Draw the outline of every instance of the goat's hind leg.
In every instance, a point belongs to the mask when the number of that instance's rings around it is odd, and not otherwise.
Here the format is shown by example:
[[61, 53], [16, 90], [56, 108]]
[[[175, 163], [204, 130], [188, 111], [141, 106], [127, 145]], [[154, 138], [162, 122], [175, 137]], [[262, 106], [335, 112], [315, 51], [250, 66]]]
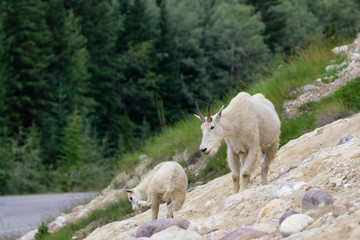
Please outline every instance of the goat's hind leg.
[[171, 199], [168, 203], [167, 201], [167, 218], [173, 218], [174, 206], [174, 202], [171, 201]]
[[274, 159], [277, 152], [278, 148], [277, 142], [275, 143], [269, 147], [269, 149], [265, 151], [264, 161], [263, 161], [262, 165], [261, 174], [262, 180], [262, 184], [264, 184], [264, 185], [268, 183], [267, 177], [269, 169], [269, 166], [270, 164]]

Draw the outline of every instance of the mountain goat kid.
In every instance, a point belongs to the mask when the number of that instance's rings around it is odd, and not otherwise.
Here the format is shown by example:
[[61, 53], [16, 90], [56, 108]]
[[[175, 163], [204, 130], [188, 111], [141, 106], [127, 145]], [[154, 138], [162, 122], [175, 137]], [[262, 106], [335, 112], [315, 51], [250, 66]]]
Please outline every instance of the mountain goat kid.
[[[199, 115], [194, 115], [202, 121], [201, 129], [203, 134], [200, 150], [204, 155], [209, 156], [214, 155], [218, 150], [224, 138], [227, 145], [227, 160], [232, 173], [233, 185], [233, 192], [236, 193], [246, 189], [255, 162], [260, 151], [265, 151], [265, 155], [261, 171], [262, 183], [267, 185], [267, 176], [270, 164], [275, 157], [278, 148], [280, 132], [280, 120], [272, 103], [261, 94], [256, 94], [252, 96], [245, 92], [242, 92], [232, 99], [227, 108], [222, 107], [214, 116], [210, 116], [210, 101], [208, 107], [208, 115], [204, 118], [196, 101], [196, 107]], [[240, 176], [240, 185], [239, 182], [239, 174]]]
[[156, 165], [154, 169], [147, 173], [138, 186], [132, 189], [125, 189], [128, 194], [128, 198], [132, 204], [132, 207], [135, 212], [139, 210], [143, 207], [147, 207], [151, 206], [152, 212], [152, 219], [154, 220], [158, 218], [159, 205], [161, 200], [167, 203], [167, 218], [173, 218], [173, 212], [179, 210], [182, 206], [185, 200], [188, 184], [187, 176], [184, 170], [177, 162], [167, 161]]

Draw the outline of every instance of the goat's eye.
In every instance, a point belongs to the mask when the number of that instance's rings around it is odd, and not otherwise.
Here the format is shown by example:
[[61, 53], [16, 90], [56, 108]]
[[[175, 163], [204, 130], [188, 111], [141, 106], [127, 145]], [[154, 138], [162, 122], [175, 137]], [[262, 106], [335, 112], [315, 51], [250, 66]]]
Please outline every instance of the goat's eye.
[[211, 125], [210, 129], [214, 129], [216, 127], [212, 126]]
[[133, 197], [128, 198], [130, 199], [130, 201], [134, 200], [131, 198]]

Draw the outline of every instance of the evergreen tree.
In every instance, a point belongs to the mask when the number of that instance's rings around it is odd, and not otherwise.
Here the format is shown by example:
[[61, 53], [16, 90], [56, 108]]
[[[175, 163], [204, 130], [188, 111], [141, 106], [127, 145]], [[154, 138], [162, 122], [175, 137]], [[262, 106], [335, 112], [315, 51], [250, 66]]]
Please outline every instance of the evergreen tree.
[[71, 191], [77, 184], [81, 184], [79, 178], [75, 176], [80, 170], [82, 166], [85, 162], [85, 157], [84, 140], [83, 127], [81, 117], [78, 110], [76, 108], [73, 112], [65, 129], [65, 134], [59, 158], [57, 160], [57, 170], [59, 174], [59, 183], [63, 191]]
[[119, 10], [124, 22], [123, 29], [119, 31], [117, 45], [116, 45], [119, 56], [118, 61], [120, 77], [120, 81], [117, 90], [121, 97], [121, 101], [124, 106], [122, 114], [128, 114], [130, 120], [139, 126], [134, 131], [133, 135], [138, 138], [143, 134], [140, 126], [145, 122], [149, 122], [153, 128], [160, 123], [153, 116], [156, 111], [156, 103], [159, 81], [161, 81], [161, 76], [158, 76], [156, 72], [159, 61], [155, 57], [155, 32], [156, 26], [154, 21], [157, 19], [157, 12], [151, 12], [150, 1], [136, 0], [131, 4], [126, 2], [119, 6]]
[[44, 165], [42, 164], [41, 153], [40, 136], [38, 128], [33, 124], [27, 131], [20, 131], [18, 138], [13, 138], [8, 147], [7, 157], [8, 165], [11, 168], [6, 169], [8, 178], [7, 185], [7, 194], [39, 193], [44, 192], [49, 186], [49, 180], [46, 175]]
[[[200, 25], [200, 21], [198, 11], [200, 7], [198, 2], [188, 0], [184, 1], [167, 1], [169, 16], [170, 33], [173, 50], [173, 62], [172, 60], [173, 73], [170, 77], [168, 85], [170, 89], [170, 93], [175, 92], [179, 92], [172, 96], [169, 93], [168, 98], [171, 104], [166, 105], [167, 99], [164, 99], [165, 111], [171, 113], [165, 115], [173, 121], [183, 118], [183, 113], [193, 109], [194, 103], [197, 98], [203, 98], [210, 95], [208, 91], [211, 87], [211, 83], [208, 82], [205, 66], [206, 66], [206, 58], [202, 46], [200, 46], [202, 33]], [[166, 88], [161, 93], [166, 94]]]
[[235, 86], [245, 86], [252, 81], [252, 78], [255, 73], [261, 72], [264, 67], [270, 63], [270, 54], [269, 50], [265, 44], [264, 39], [262, 34], [264, 30], [264, 25], [260, 20], [260, 16], [253, 13], [253, 9], [252, 7], [240, 4], [232, 5], [225, 3], [218, 6], [216, 14], [216, 21], [214, 24], [213, 31], [218, 33], [217, 42], [218, 50], [214, 52], [215, 64], [220, 68], [227, 71], [227, 85], [223, 88], [229, 89]]
[[46, 113], [49, 109], [49, 97], [51, 82], [53, 78], [48, 71], [48, 67], [53, 58], [51, 34], [45, 21], [45, 4], [40, 0], [29, 1], [23, 0], [17, 1], [9, 1], [5, 10], [6, 12], [3, 22], [4, 31], [6, 36], [6, 41], [8, 45], [8, 58], [11, 68], [10, 79], [8, 89], [12, 89], [8, 94], [8, 105], [9, 119], [13, 129], [20, 126], [29, 127], [34, 123], [40, 127]]
[[360, 25], [360, 18], [359, 9], [360, 5], [358, 0], [344, 0], [340, 1], [334, 0], [317, 0], [311, 1], [307, 0], [307, 5], [309, 10], [313, 15], [317, 17], [319, 25], [321, 26], [322, 33], [326, 36], [329, 37], [333, 36], [337, 34], [344, 36], [353, 36], [353, 31], [356, 27]]
[[9, 124], [7, 113], [8, 113], [7, 109], [7, 105], [8, 101], [6, 98], [7, 98], [7, 92], [11, 89], [8, 89], [9, 75], [8, 70], [9, 72], [9, 66], [7, 65], [6, 56], [6, 51], [7, 51], [4, 40], [4, 32], [3, 34], [1, 23], [0, 25], [0, 136], [8, 135], [7, 134], [7, 128]]
[[87, 48], [90, 54], [89, 72], [91, 75], [90, 81], [91, 85], [89, 96], [95, 100], [94, 110], [91, 114], [91, 118], [92, 122], [96, 128], [100, 138], [107, 138], [110, 142], [109, 147], [113, 149], [117, 148], [118, 140], [121, 133], [129, 124], [119, 115], [124, 112], [120, 94], [118, 89], [123, 87], [119, 81], [121, 76], [118, 70], [118, 64], [115, 46], [117, 37], [118, 29], [122, 29], [122, 23], [117, 15], [115, 15], [115, 6], [111, 3], [116, 1], [100, 0], [65, 0], [65, 6], [69, 9], [73, 9], [75, 14], [80, 18], [80, 23], [82, 27], [82, 33], [87, 39]]
[[283, 31], [286, 23], [285, 15], [281, 8], [276, 7], [281, 4], [281, 0], [247, 0], [246, 2], [254, 7], [256, 12], [260, 12], [262, 21], [265, 25], [264, 35], [266, 44], [268, 45], [270, 49], [273, 53], [278, 52], [277, 48], [280, 46], [281, 40], [283, 35]]
[[287, 1], [283, 1], [281, 5], [274, 7], [278, 10], [283, 12], [286, 20], [280, 44], [284, 52], [288, 54], [293, 54], [296, 48], [302, 46], [305, 42], [310, 40], [310, 37], [319, 34], [321, 31], [321, 25], [317, 19], [312, 12], [310, 12], [305, 1], [285, 0]]
[[4, 195], [9, 193], [10, 191], [8, 184], [10, 180], [10, 172], [12, 172], [14, 167], [14, 163], [8, 159], [11, 159], [11, 150], [10, 145], [7, 138], [0, 136], [0, 195]]
[[49, 67], [56, 78], [51, 87], [51, 108], [46, 117], [46, 128], [43, 128], [44, 144], [46, 151], [45, 159], [49, 159], [45, 163], [55, 165], [54, 159], [57, 159], [60, 150], [61, 140], [63, 136], [63, 130], [66, 124], [66, 117], [73, 112], [76, 106], [81, 113], [86, 115], [93, 107], [93, 99], [89, 97], [90, 86], [89, 81], [90, 75], [88, 71], [89, 59], [89, 54], [86, 47], [87, 39], [82, 35], [80, 25], [72, 10], [66, 10], [64, 6], [64, 1], [58, 0], [50, 0], [47, 7], [46, 17], [48, 25], [53, 35], [54, 53], [56, 57]]

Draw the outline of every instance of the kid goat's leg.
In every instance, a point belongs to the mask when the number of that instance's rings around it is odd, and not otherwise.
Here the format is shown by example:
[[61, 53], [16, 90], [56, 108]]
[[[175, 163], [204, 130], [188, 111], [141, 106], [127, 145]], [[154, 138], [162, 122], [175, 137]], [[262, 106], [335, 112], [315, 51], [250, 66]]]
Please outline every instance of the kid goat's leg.
[[154, 197], [153, 195], [152, 202], [152, 206], [151, 204], [152, 212], [152, 220], [156, 220], [158, 217], [159, 208], [160, 202], [160, 197], [156, 195]]

